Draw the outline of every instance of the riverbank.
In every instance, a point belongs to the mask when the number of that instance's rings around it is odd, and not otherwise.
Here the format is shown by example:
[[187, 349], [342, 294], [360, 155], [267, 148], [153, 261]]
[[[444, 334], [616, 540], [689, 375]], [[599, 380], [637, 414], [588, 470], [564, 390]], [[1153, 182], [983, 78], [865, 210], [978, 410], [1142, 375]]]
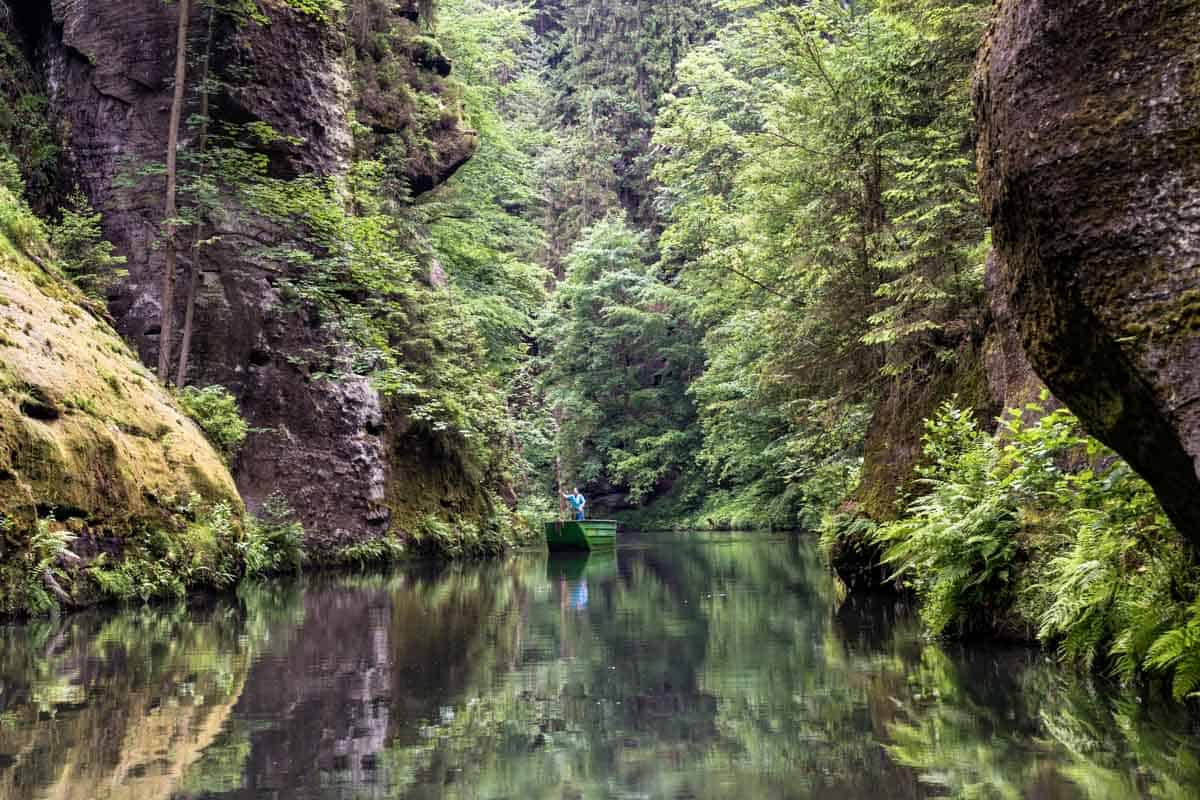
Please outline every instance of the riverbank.
[[887, 582], [912, 592], [920, 603], [920, 617], [929, 636], [950, 638], [987, 637], [1039, 643], [1068, 664], [1165, 689], [1177, 702], [1191, 699], [1200, 687], [1200, 571], [1188, 542], [1171, 524], [1151, 489], [1126, 463], [1083, 432], [1078, 420], [1066, 409], [1049, 410], [1035, 402], [1007, 413], [995, 434], [982, 428], [972, 413], [948, 403], [927, 423], [920, 479], [903, 517], [880, 524], [845, 512], [828, 516], [822, 540], [827, 556], [849, 585], [863, 589]]
[[19, 198], [0, 185], [0, 615], [39, 615], [111, 601], [145, 601], [227, 589], [246, 576], [350, 564], [387, 563], [412, 558], [466, 558], [493, 555], [535, 538], [537, 531], [498, 501], [461, 502], [466, 511], [454, 514], [439, 503], [450, 490], [439, 484], [427, 488], [431, 496], [404, 505], [412, 524], [363, 538], [332, 530], [306, 533], [283, 495], [270, 495], [253, 514], [247, 514], [229, 469], [247, 429], [229, 392], [174, 392], [162, 386], [119, 336], [99, 302], [65, 278], [61, 253], [51, 247], [48, 229]]

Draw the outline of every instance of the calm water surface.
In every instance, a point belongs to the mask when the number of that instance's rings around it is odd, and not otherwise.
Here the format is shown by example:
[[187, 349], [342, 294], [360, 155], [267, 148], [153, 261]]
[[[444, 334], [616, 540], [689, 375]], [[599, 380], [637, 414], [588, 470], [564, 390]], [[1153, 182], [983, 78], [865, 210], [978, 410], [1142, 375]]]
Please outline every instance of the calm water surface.
[[699, 535], [628, 538], [615, 553], [566, 560], [533, 553], [498, 563], [407, 569], [384, 575], [323, 576], [243, 587], [238, 596], [195, 606], [102, 611], [0, 630], [0, 799], [139, 798], [809, 798], [916, 798], [937, 796], [1061, 798], [1200, 797], [1200, 728], [1182, 714], [1056, 669], [1034, 650], [942, 647], [920, 641], [907, 610], [890, 602], [842, 601], [808, 540], [777, 535]]

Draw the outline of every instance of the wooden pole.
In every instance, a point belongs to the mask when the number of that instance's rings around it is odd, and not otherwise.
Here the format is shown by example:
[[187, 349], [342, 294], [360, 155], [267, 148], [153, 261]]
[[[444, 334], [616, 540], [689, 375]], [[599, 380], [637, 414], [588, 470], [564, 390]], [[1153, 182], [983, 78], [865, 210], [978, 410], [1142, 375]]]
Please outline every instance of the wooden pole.
[[558, 494], [560, 509], [560, 519], [564, 518], [566, 514], [566, 502], [562, 491], [561, 466], [561, 457], [556, 454], [556, 479]]
[[560, 521], [566, 517], [566, 503], [562, 489], [561, 458], [561, 453], [557, 450], [560, 446], [559, 436], [560, 432], [560, 410], [555, 408], [554, 417], [556, 454], [555, 461], [557, 491], [560, 509]]

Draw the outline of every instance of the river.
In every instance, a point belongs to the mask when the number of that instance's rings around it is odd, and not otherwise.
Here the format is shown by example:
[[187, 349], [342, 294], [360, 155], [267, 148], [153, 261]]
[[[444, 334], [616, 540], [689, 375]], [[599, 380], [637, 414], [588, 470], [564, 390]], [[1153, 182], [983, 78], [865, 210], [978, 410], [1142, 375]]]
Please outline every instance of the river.
[[1034, 649], [923, 642], [909, 609], [892, 599], [843, 599], [808, 538], [767, 533], [626, 536], [617, 551], [564, 559], [533, 552], [490, 563], [406, 567], [385, 573], [322, 575], [244, 585], [233, 595], [192, 604], [96, 611], [0, 628], [0, 798], [116, 799], [353, 798], [917, 798], [934, 796], [1059, 798], [1196, 797], [1200, 791], [1200, 725], [1178, 709], [1063, 669]]

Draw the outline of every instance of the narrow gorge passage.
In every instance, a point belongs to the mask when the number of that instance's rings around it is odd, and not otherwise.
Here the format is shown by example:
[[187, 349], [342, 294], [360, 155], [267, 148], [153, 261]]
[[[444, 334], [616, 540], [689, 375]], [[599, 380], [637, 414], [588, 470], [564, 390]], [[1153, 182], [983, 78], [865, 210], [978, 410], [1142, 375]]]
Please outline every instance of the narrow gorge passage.
[[1195, 0], [365, 0], [0, 0], [0, 634], [10, 638], [0, 677], [0, 800], [6, 797], [791, 797], [1192, 797], [1200, 683], [1200, 12]]

